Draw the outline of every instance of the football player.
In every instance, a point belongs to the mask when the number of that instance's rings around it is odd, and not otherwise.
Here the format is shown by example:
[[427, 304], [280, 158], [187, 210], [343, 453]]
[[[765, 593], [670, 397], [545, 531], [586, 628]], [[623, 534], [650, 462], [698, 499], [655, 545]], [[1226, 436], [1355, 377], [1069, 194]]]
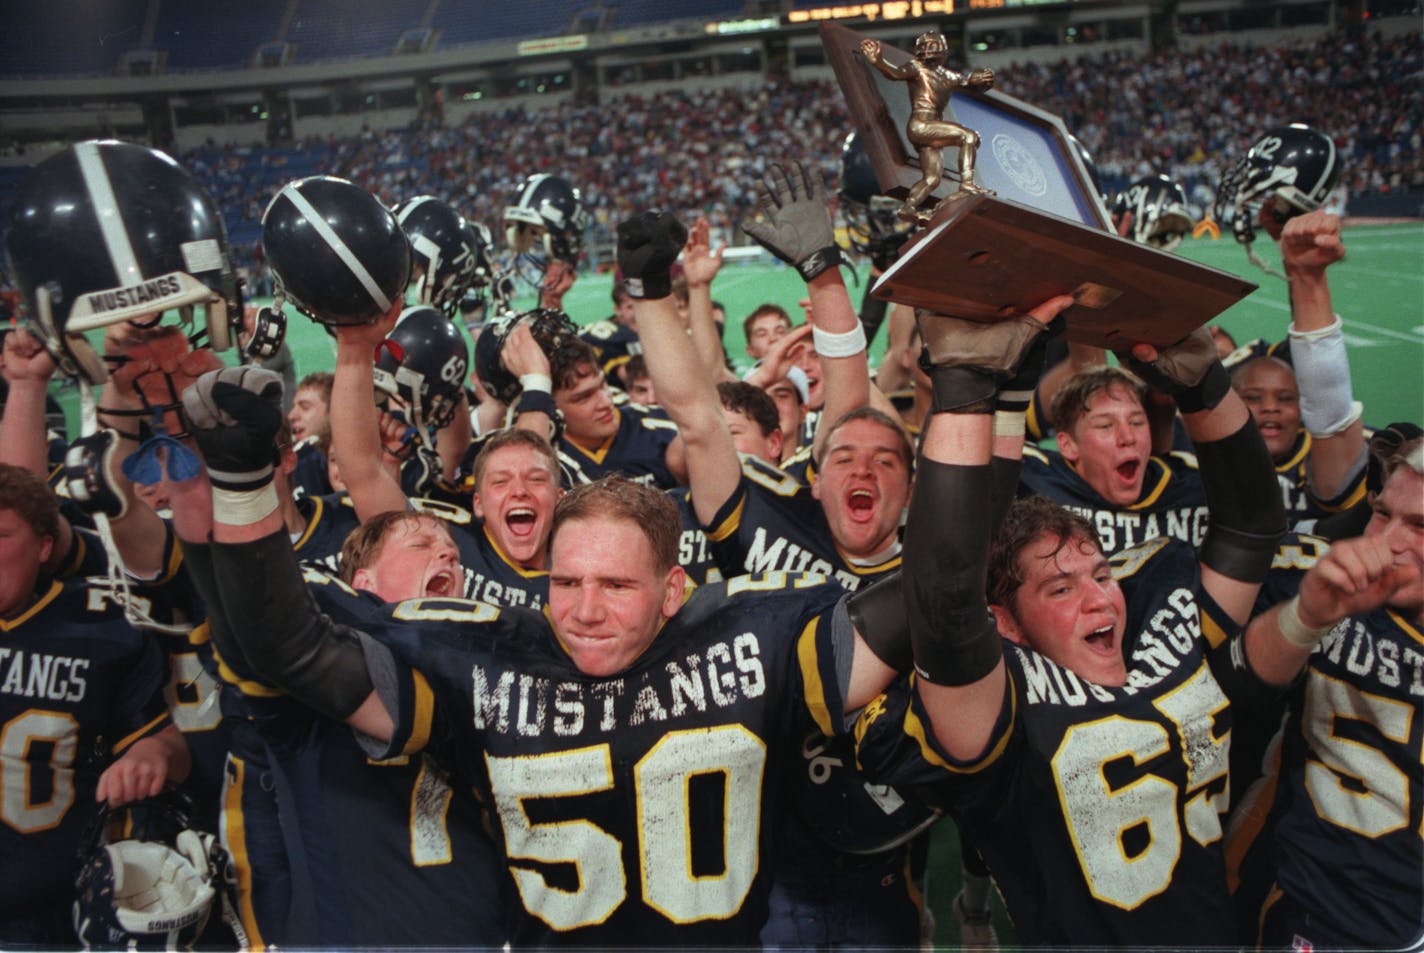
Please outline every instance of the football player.
[[[221, 372], [192, 391], [189, 408], [214, 473], [246, 476], [214, 490], [211, 527], [183, 525], [184, 539], [214, 538], [205, 590], [217, 605], [240, 605], [247, 597], [234, 580], [260, 585], [270, 598], [255, 612], [225, 611], [224, 653], [244, 659], [333, 719], [347, 720], [388, 756], [428, 748], [463, 786], [474, 785], [497, 813], [510, 875], [528, 914], [516, 942], [569, 945], [742, 945], [752, 943], [765, 914], [765, 882], [776, 834], [769, 821], [780, 804], [782, 763], [798, 739], [787, 729], [800, 711], [836, 731], [844, 715], [883, 687], [892, 671], [850, 625], [837, 588], [781, 575], [701, 588], [689, 599], [676, 560], [677, 510], [663, 493], [616, 477], [578, 488], [559, 501], [552, 538], [550, 603], [546, 615], [458, 600], [419, 599], [388, 608], [388, 624], [360, 624], [392, 641], [382, 645], [324, 619], [310, 608], [261, 470], [270, 433], [266, 415], [223, 387]], [[679, 246], [659, 249], [670, 266]], [[725, 426], [714, 412], [707, 425]]]
[[1109, 556], [1162, 535], [1181, 539], [1194, 546], [1201, 543], [1207, 528], [1207, 502], [1193, 456], [1177, 452], [1154, 457], [1143, 383], [1124, 369], [1099, 365], [1068, 376], [1054, 395], [1051, 415], [1057, 426], [1058, 452], [1025, 447], [1020, 487], [1022, 494], [1044, 496], [1081, 514], [1095, 527], [1104, 550]]
[[[1289, 719], [1283, 728], [1274, 806], [1269, 825], [1276, 881], [1256, 919], [1262, 948], [1405, 948], [1417, 942], [1424, 930], [1424, 843], [1420, 835], [1424, 798], [1421, 746], [1424, 742], [1424, 651], [1424, 449], [1424, 442], [1415, 437], [1384, 453], [1382, 488], [1370, 497], [1373, 514], [1362, 539], [1336, 543], [1311, 571], [1297, 576], [1298, 594], [1266, 615], [1289, 638], [1320, 647], [1310, 655], [1304, 679], [1291, 690]], [[1359, 600], [1348, 613], [1322, 603], [1315, 574], [1326, 562], [1333, 562], [1331, 583]], [[1355, 543], [1364, 545], [1333, 561], [1332, 555]]]
[[1204, 330], [1164, 355], [1140, 344], [1130, 358], [1135, 368], [1177, 399], [1200, 455], [1213, 524], [1199, 555], [1177, 540], [1160, 538], [1109, 560], [1089, 523], [1044, 499], [1018, 500], [1004, 518], [1003, 497], [995, 495], [995, 468], [1011, 465], [1021, 448], [1017, 424], [996, 435], [994, 393], [1021, 368], [1039, 326], [1072, 303], [1059, 296], [1017, 324], [982, 325], [921, 313], [935, 395], [906, 531], [903, 588], [917, 672], [910, 712], [869, 707], [859, 727], [861, 762], [882, 767], [916, 763], [922, 770], [889, 776], [921, 782], [938, 777], [940, 801], [972, 827], [1025, 943], [1138, 947], [1170, 940], [1197, 947], [1233, 943], [1221, 848], [1232, 698], [1268, 694], [1291, 681], [1310, 652], [1267, 623], [1241, 630], [1285, 524], [1266, 450], [1245, 407], [1232, 391]]
[[331, 493], [334, 489], [328, 477], [325, 456], [317, 449], [321, 434], [329, 431], [329, 416], [333, 375], [328, 371], [309, 373], [298, 383], [287, 418], [290, 424], [297, 461], [297, 468], [293, 476], [293, 492], [298, 496], [320, 496]]
[[0, 657], [0, 762], [3, 771], [3, 800], [0, 804], [0, 886], [0, 943], [9, 948], [72, 948], [76, 941], [70, 917], [81, 844], [100, 800], [115, 805], [157, 794], [167, 782], [182, 782], [189, 769], [189, 751], [167, 712], [163, 695], [167, 669], [164, 653], [152, 636], [132, 628], [109, 590], [82, 580], [61, 584], [42, 570], [54, 545], [60, 519], [54, 495], [42, 479], [18, 467], [0, 464], [0, 630], [5, 631]]

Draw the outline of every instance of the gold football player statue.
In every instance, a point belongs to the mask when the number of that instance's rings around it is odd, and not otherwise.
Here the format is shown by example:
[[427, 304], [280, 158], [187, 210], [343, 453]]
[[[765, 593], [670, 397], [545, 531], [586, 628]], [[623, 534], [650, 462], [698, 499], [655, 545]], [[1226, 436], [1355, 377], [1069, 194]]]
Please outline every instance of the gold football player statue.
[[[943, 119], [943, 114], [953, 91], [962, 88], [980, 91], [992, 88], [994, 78], [992, 69], [977, 69], [966, 75], [944, 68], [948, 46], [942, 33], [931, 30], [917, 37], [914, 46], [914, 57], [898, 67], [883, 60], [881, 42], [871, 39], [862, 40], [860, 51], [871, 64], [889, 78], [906, 81], [910, 85], [911, 115], [906, 127], [907, 139], [917, 148], [922, 177], [911, 189], [899, 214], [900, 218], [923, 225], [947, 202], [962, 194], [996, 194], [991, 190], [975, 185], [973, 175], [979, 135], [963, 125]], [[959, 189], [929, 212], [921, 211], [920, 206], [941, 182], [944, 164], [941, 149], [952, 146], [959, 147]]]

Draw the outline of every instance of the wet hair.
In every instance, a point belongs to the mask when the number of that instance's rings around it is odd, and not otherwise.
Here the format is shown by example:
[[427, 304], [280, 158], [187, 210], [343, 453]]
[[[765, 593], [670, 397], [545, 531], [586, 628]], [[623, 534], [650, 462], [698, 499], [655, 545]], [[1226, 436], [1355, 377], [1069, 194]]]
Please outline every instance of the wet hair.
[[46, 482], [40, 477], [21, 467], [0, 463], [0, 509], [13, 509], [38, 537], [47, 537], [54, 541], [58, 541], [60, 517], [57, 498]]
[[550, 539], [551, 545], [564, 523], [585, 519], [606, 518], [622, 520], [637, 526], [651, 544], [658, 571], [665, 572], [678, 565], [678, 551], [682, 528], [677, 506], [665, 491], [610, 474], [592, 483], [579, 485], [566, 492], [555, 508]]
[[1054, 555], [1077, 539], [1099, 546], [1098, 536], [1085, 518], [1044, 497], [1032, 496], [1015, 500], [1011, 505], [1001, 525], [995, 533], [989, 556], [987, 580], [987, 600], [989, 604], [1011, 608], [1014, 597], [1025, 580], [1018, 556], [1026, 547], [1045, 537], [1055, 540]]
[[1060, 430], [1069, 431], [1087, 411], [1090, 400], [1098, 394], [1120, 387], [1133, 394], [1139, 403], [1145, 405], [1146, 386], [1138, 377], [1121, 368], [1102, 365], [1081, 369], [1064, 380], [1052, 399], [1048, 408], [1049, 421]]
[[386, 542], [398, 527], [419, 522], [427, 522], [440, 526], [448, 535], [449, 531], [444, 521], [430, 514], [411, 510], [393, 510], [382, 513], [363, 523], [351, 532], [346, 538], [341, 549], [339, 574], [342, 581], [351, 584], [357, 571], [367, 568], [379, 558]]
[[[878, 409], [867, 406], [862, 406], [846, 413], [831, 425], [819, 450], [821, 458], [832, 447], [836, 432], [849, 423], [859, 420], [864, 420], [880, 424], [897, 434], [900, 454], [908, 469], [913, 472], [914, 458], [914, 448], [903, 425]], [[819, 457], [816, 461], [819, 466], [821, 461]]]
[[513, 446], [527, 446], [543, 456], [556, 483], [559, 481], [560, 471], [557, 455], [548, 441], [543, 437], [532, 431], [511, 428], [498, 431], [491, 435], [477, 453], [471, 467], [473, 482], [477, 493], [484, 468], [492, 455], [502, 449]]
[[581, 378], [602, 371], [596, 350], [587, 342], [575, 336], [570, 336], [549, 355], [554, 389], [559, 390], [570, 388]]
[[740, 413], [757, 426], [764, 438], [780, 430], [779, 412], [774, 400], [762, 389], [754, 385], [740, 381], [723, 381], [716, 384], [718, 394], [722, 407], [728, 411]]

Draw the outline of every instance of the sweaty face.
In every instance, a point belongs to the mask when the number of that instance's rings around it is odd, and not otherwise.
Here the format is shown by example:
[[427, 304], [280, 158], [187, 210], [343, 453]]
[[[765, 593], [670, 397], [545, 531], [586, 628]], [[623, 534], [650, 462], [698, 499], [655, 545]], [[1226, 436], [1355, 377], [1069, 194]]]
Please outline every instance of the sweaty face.
[[1288, 455], [1298, 435], [1301, 424], [1299, 395], [1293, 371], [1275, 358], [1255, 359], [1243, 370], [1236, 383], [1237, 392], [1250, 411], [1273, 459], [1280, 463]]
[[837, 547], [850, 557], [865, 558], [880, 554], [895, 540], [899, 524], [910, 490], [909, 468], [903, 454], [904, 438], [884, 424], [873, 420], [857, 419], [841, 425], [829, 437], [813, 486], [813, 494], [821, 503]]
[[474, 500], [474, 513], [484, 520], [485, 529], [502, 552], [520, 567], [527, 569], [545, 569], [547, 564], [548, 538], [554, 507], [561, 493], [558, 480], [547, 457], [531, 447], [512, 445], [493, 452], [484, 465]]
[[590, 368], [577, 377], [569, 387], [556, 389], [554, 395], [557, 406], [564, 416], [564, 433], [569, 440], [587, 448], [591, 448], [614, 435], [618, 427], [618, 416], [602, 372], [596, 368]]
[[1010, 607], [994, 607], [1000, 631], [1011, 640], [1030, 647], [1083, 678], [1104, 686], [1120, 686], [1126, 683], [1126, 667], [1121, 648], [1126, 616], [1125, 599], [1096, 540], [1074, 537], [1063, 543], [1056, 537], [1043, 535], [1025, 547], [1017, 556], [1019, 575], [1024, 581], [1011, 598]]
[[48, 536], [38, 536], [15, 509], [0, 509], [0, 616], [12, 618], [26, 607], [36, 587], [41, 567], [51, 554], [53, 543]]
[[1111, 505], [1124, 506], [1134, 503], [1141, 496], [1146, 467], [1151, 451], [1151, 435], [1145, 410], [1133, 391], [1124, 386], [1114, 385], [1093, 395], [1088, 401], [1087, 409], [1068, 431], [1059, 431], [1058, 444], [1063, 457], [1090, 486]]
[[398, 522], [391, 526], [376, 558], [353, 575], [353, 587], [376, 594], [387, 603], [422, 597], [457, 597], [463, 595], [463, 574], [458, 551], [448, 530], [440, 520], [432, 517]]
[[564, 522], [551, 543], [551, 568], [548, 610], [559, 640], [581, 672], [598, 676], [614, 675], [630, 666], [652, 642], [663, 622], [675, 614], [682, 600], [685, 577], [679, 566], [665, 572], [658, 567], [651, 544], [639, 525], [620, 519], [592, 517]]
[[[1374, 513], [1365, 530], [1367, 536], [1389, 534], [1397, 563], [1412, 561], [1424, 569], [1424, 477], [1407, 466], [1402, 466], [1390, 475], [1382, 490], [1372, 501]], [[1417, 619], [1424, 610], [1424, 580], [1417, 581], [1392, 595], [1388, 604], [1392, 607], [1411, 614]]]
[[754, 456], [774, 465], [779, 464], [782, 441], [781, 432], [778, 430], [769, 435], [763, 434], [759, 426], [742, 412], [723, 407], [723, 415], [728, 425], [736, 450], [740, 453]]
[[328, 414], [328, 407], [321, 390], [313, 387], [298, 388], [288, 418], [295, 443], [319, 432], [325, 427]]

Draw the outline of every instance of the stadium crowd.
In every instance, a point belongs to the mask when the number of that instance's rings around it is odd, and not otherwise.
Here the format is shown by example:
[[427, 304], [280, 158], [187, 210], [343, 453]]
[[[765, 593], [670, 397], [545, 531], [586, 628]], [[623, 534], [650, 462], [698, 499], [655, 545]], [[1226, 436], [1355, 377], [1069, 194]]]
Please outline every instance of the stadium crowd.
[[[1368, 109], [1348, 131], [1279, 124], [1290, 104], [1220, 51], [1199, 77], [1154, 60], [1119, 94], [1133, 111], [1197, 116], [1211, 145], [1119, 129], [1120, 107], [1073, 89], [1129, 69], [1117, 61], [1023, 72], [1066, 99], [1116, 175], [1137, 179], [1147, 160], [1217, 163], [1213, 203], [1223, 229], [1291, 282], [1279, 340], [1236, 343], [1203, 327], [1170, 344], [1128, 324], [1115, 362], [1066, 331], [1088, 306], [1061, 294], [989, 323], [849, 295], [840, 266], [852, 255], [889, 269], [924, 212], [879, 194], [829, 88], [768, 84], [757, 94], [678, 94], [584, 106], [330, 144], [327, 165], [256, 197], [236, 155], [211, 150], [180, 163], [137, 143], [82, 141], [36, 164], [17, 191], [4, 238], [22, 318], [0, 345], [0, 886], [0, 947], [9, 948], [919, 948], [945, 936], [925, 914], [928, 832], [955, 824], [963, 867], [952, 906], [960, 946], [994, 948], [993, 909], [1006, 910], [1019, 943], [1064, 948], [1403, 948], [1424, 937], [1424, 436], [1412, 420], [1366, 431], [1328, 274], [1345, 255], [1340, 218], [1324, 207], [1343, 173], [1381, 150]], [[717, 315], [724, 242], [738, 232], [793, 268], [806, 287], [803, 322], [770, 300], [745, 315]], [[245, 307], [219, 207], [234, 200], [255, 214], [286, 313]], [[1169, 252], [1190, 224], [1179, 183], [1144, 177], [1114, 220], [1122, 234]], [[591, 216], [615, 238], [613, 317], [581, 327], [560, 309], [582, 265]], [[919, 104], [994, 75], [946, 73], [944, 36], [929, 31], [896, 74]], [[293, 380], [283, 322], [316, 321], [336, 342], [333, 365]], [[1229, 132], [1177, 89], [1237, 75], [1240, 112]], [[84, 434], [52, 433], [45, 400], [56, 376], [81, 388]], [[509, 308], [509, 268], [539, 275], [539, 307]], [[742, 321], [746, 355], [725, 353], [725, 321]], [[1403, 48], [1382, 42], [1369, 60], [1383, 78]], [[873, 369], [866, 344], [883, 324], [889, 347]], [[1317, 56], [1279, 52], [1316, 83]]]

